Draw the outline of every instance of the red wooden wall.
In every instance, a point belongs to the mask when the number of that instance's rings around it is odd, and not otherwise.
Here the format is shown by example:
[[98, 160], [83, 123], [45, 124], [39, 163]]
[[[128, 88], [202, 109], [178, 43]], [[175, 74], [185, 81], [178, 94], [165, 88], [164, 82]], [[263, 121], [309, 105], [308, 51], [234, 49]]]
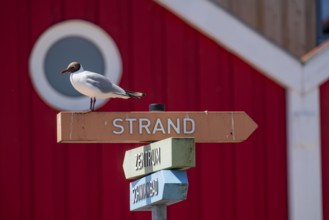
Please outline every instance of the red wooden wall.
[[125, 150], [135, 146], [127, 144], [56, 144], [56, 115], [58, 111], [47, 106], [38, 96], [32, 86], [28, 72], [28, 60], [31, 49], [37, 39], [47, 28], [56, 23], [68, 19], [84, 19], [95, 23], [107, 31], [117, 43], [123, 59], [123, 75], [121, 84], [125, 89], [145, 91], [148, 96], [143, 100], [111, 100], [99, 111], [120, 111], [147, 110], [150, 103], [165, 103], [168, 111], [212, 110], [217, 111], [233, 110], [246, 111], [260, 126], [246, 142], [239, 144], [197, 144], [197, 167], [187, 171], [190, 183], [187, 201], [168, 207], [168, 219], [176, 219], [275, 220], [283, 220], [288, 218], [287, 195], [287, 183], [285, 93], [284, 89], [266, 78], [247, 64], [190, 27], [160, 6], [150, 0], [131, 1], [127, 0], [66, 0], [61, 1], [39, 0], [6, 1], [6, 6], [1, 8], [0, 19], [2, 30], [0, 37], [2, 43], [1, 62], [2, 73], [0, 166], [0, 220], [64, 220], [151, 219], [150, 212], [129, 212], [129, 182], [124, 179], [122, 164]]
[[329, 137], [328, 135], [329, 125], [329, 80], [320, 87], [320, 91], [321, 97], [320, 95], [321, 109], [321, 135], [322, 149], [321, 147], [322, 155], [322, 177], [323, 203], [323, 218], [324, 220], [328, 220], [329, 218], [329, 187], [328, 189], [329, 181]]

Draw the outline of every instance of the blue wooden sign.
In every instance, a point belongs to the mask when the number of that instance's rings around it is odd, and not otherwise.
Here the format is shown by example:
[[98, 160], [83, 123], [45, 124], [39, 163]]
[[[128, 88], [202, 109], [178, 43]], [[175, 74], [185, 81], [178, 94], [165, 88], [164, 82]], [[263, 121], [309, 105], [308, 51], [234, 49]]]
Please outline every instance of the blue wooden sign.
[[188, 181], [186, 171], [172, 170], [162, 170], [157, 172], [135, 181], [130, 183], [130, 211], [144, 211], [151, 210], [153, 205], [169, 205], [186, 199], [187, 195], [188, 185]]

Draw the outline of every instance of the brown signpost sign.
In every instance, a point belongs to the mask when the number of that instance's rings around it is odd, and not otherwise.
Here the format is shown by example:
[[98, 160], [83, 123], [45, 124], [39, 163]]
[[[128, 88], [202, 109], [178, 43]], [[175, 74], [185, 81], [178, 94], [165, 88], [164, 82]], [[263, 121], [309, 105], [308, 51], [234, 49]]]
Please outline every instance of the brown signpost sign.
[[58, 143], [135, 143], [159, 141], [171, 137], [194, 137], [196, 143], [219, 143], [240, 142], [246, 140], [257, 127], [257, 124], [244, 112], [210, 112], [207, 111], [203, 112], [90, 112], [86, 113], [76, 112], [62, 112], [57, 114], [57, 139]]

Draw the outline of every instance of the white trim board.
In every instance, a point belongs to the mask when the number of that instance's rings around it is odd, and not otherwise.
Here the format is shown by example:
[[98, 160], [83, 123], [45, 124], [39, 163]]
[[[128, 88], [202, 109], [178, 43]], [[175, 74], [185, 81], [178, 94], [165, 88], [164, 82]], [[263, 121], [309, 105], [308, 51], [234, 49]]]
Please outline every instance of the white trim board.
[[265, 75], [278, 83], [285, 88], [295, 90], [300, 93], [304, 94], [310, 91], [329, 78], [329, 62], [323, 62], [328, 60], [329, 54], [329, 47], [324, 48], [310, 60], [304, 63], [281, 48], [277, 46], [255, 31], [244, 24], [224, 10], [207, 0], [155, 0], [155, 1], [175, 14], [199, 31], [241, 58], [260, 71]]
[[322, 47], [318, 52], [305, 62], [292, 56], [286, 51], [272, 43], [264, 37], [244, 24], [221, 8], [206, 0], [153, 0], [172, 12], [193, 27], [242, 59], [258, 70], [263, 74], [276, 82], [287, 90], [287, 124], [288, 180], [289, 220], [306, 220], [310, 219], [317, 220], [322, 220], [321, 158], [320, 123], [319, 86], [324, 82], [329, 79], [329, 46]]
[[321, 161], [320, 124], [320, 120], [319, 89], [314, 89], [305, 96], [301, 95], [290, 89], [286, 92], [287, 106], [287, 137], [288, 184], [289, 220], [322, 220], [322, 194]]
[[315, 89], [325, 82], [329, 79], [329, 44], [325, 44], [324, 47], [308, 60], [305, 63], [303, 67], [303, 73], [304, 71], [303, 80], [304, 86], [303, 93], [306, 94], [312, 90]]

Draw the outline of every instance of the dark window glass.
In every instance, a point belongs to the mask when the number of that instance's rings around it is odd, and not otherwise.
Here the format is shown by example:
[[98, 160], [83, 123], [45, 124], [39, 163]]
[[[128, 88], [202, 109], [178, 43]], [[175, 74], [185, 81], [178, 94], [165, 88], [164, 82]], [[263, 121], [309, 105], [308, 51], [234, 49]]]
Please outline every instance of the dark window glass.
[[318, 0], [317, 13], [317, 17], [318, 23], [317, 21], [318, 31], [318, 43], [320, 43], [329, 38], [329, 0]]

